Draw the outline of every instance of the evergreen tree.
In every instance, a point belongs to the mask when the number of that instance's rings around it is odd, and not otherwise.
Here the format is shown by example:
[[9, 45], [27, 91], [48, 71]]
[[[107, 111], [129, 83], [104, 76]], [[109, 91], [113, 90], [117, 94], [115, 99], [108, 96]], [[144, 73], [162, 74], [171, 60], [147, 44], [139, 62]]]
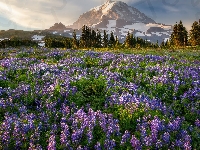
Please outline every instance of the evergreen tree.
[[73, 41], [72, 42], [73, 48], [77, 49], [78, 47], [78, 41], [76, 35], [76, 31], [74, 29], [73, 36]]
[[96, 46], [97, 41], [96, 43], [97, 39], [96, 31], [92, 30], [91, 37], [91, 47], [96, 47]]
[[131, 46], [131, 37], [129, 31], [128, 31], [125, 42], [125, 47], [130, 48]]
[[106, 48], [107, 48], [108, 44], [108, 35], [104, 29], [103, 41], [102, 39], [103, 47]]
[[134, 34], [130, 34], [130, 45], [132, 48], [136, 46], [136, 40], [134, 36], [132, 35]]
[[118, 48], [119, 46], [119, 41], [117, 36], [115, 36], [115, 48]]
[[85, 30], [86, 34], [86, 48], [92, 47], [91, 46], [91, 30], [87, 25], [86, 28], [86, 32]]
[[165, 43], [165, 47], [168, 48], [170, 47], [170, 43], [168, 39], [167, 39]]
[[183, 25], [182, 21], [180, 20], [179, 24], [176, 23], [174, 26], [173, 31], [171, 35], [171, 44], [177, 47], [179, 47], [186, 46], [188, 41], [188, 33], [186, 29]]
[[165, 44], [164, 40], [163, 40], [160, 46], [161, 48], [165, 48]]
[[173, 32], [172, 32], [170, 40], [172, 45], [177, 46], [178, 46], [178, 28], [177, 21], [173, 28]]
[[101, 33], [98, 29], [97, 31], [97, 35], [96, 42], [96, 47], [99, 48], [100, 48], [102, 44], [101, 40], [102, 41], [101, 37]]
[[181, 19], [178, 25], [178, 40], [179, 46], [183, 46], [187, 45], [187, 41], [188, 37], [187, 38], [188, 34], [186, 28], [184, 27], [182, 22]]
[[82, 48], [86, 48], [86, 26], [84, 25], [83, 24], [81, 38], [80, 39], [80, 43]]
[[200, 21], [199, 19], [199, 23], [196, 21], [193, 23], [192, 28], [190, 31], [190, 40], [189, 41], [192, 46], [200, 45]]
[[115, 33], [111, 32], [109, 42], [109, 46], [113, 47], [115, 44], [115, 39], [114, 34]]

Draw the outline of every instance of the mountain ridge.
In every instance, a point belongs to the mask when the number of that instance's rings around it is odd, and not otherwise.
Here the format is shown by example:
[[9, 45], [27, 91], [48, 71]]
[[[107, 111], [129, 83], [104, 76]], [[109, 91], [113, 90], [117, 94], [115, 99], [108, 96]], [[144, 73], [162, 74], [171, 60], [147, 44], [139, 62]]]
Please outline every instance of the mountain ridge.
[[[83, 25], [86, 25], [91, 28], [95, 30], [97, 30], [98, 29], [102, 34], [105, 29], [109, 35], [113, 31], [114, 35], [118, 36], [118, 39], [122, 42], [124, 41], [128, 32], [132, 33], [134, 36], [139, 37], [152, 42], [157, 42], [157, 40], [160, 44], [163, 40], [165, 41], [169, 39], [172, 32], [172, 27], [171, 25], [167, 25], [160, 23], [156, 23], [155, 21], [144, 14], [137, 9], [131, 6], [129, 6], [125, 3], [121, 1], [117, 1], [107, 0], [106, 2], [101, 5], [92, 8], [81, 15], [80, 16], [72, 25], [66, 26], [65, 26], [67, 29], [58, 30], [55, 26], [50, 29], [57, 29], [58, 32], [51, 32], [54, 34], [62, 34], [61, 31], [63, 31], [64, 35], [72, 37], [73, 30], [76, 29], [78, 32], [77, 36], [78, 35], [80, 38], [80, 32]], [[54, 30], [49, 30], [52, 31]]]
[[77, 21], [72, 24], [74, 25], [67, 26], [74, 29], [79, 29], [84, 25], [90, 26], [94, 26], [94, 25], [102, 22], [106, 18], [108, 21], [109, 19], [116, 20], [123, 20], [131, 23], [135, 23], [139, 22], [144, 23], [156, 23], [154, 20], [148, 17], [143, 13], [142, 13], [137, 9], [133, 7], [129, 6], [125, 3], [121, 1], [112, 1], [108, 0], [103, 4], [99, 6], [92, 8], [88, 11], [84, 13], [81, 15], [80, 16]]

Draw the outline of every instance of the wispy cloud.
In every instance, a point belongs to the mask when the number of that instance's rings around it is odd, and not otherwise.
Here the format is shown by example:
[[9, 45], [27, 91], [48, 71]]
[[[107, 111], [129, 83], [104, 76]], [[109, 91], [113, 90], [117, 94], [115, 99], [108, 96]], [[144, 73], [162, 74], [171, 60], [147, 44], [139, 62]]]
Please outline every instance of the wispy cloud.
[[[3, 27], [8, 29], [12, 27], [9, 26], [9, 22], [13, 22], [25, 29], [27, 28], [38, 29], [44, 29], [48, 28], [57, 22], [61, 22], [67, 25], [71, 24], [76, 21], [81, 14], [93, 7], [103, 4], [107, 0], [55, 0], [33, 0], [35, 1], [29, 0], [6, 0], [0, 2], [0, 29]], [[168, 24], [172, 24], [176, 21], [182, 19], [188, 24], [193, 21], [198, 19], [200, 12], [199, 10], [200, 6], [200, 2], [194, 0], [192, 1], [180, 1], [174, 6], [170, 5], [174, 0], [141, 0], [121, 0], [124, 2], [135, 7], [158, 22], [162, 22]], [[187, 19], [185, 16], [187, 13]]]
[[172, 6], [168, 6], [166, 4], [163, 8], [169, 12], [179, 12], [180, 10]]

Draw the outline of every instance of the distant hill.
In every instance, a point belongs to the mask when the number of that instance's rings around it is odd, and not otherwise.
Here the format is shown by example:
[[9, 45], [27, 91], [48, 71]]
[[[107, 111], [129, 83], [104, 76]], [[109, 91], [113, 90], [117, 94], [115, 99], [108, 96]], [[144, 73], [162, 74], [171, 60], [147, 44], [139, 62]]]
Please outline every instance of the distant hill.
[[30, 39], [33, 37], [31, 36], [38, 35], [48, 35], [49, 33], [47, 31], [43, 30], [42, 31], [38, 30], [33, 31], [29, 31], [17, 30], [12, 29], [8, 30], [4, 31], [6, 30], [0, 30], [0, 38], [8, 38], [10, 39], [16, 37], [14, 38], [26, 39]]
[[61, 23], [56, 23], [51, 27], [47, 30], [56, 31], [62, 31], [68, 29], [64, 26], [66, 25], [64, 25], [60, 22]]

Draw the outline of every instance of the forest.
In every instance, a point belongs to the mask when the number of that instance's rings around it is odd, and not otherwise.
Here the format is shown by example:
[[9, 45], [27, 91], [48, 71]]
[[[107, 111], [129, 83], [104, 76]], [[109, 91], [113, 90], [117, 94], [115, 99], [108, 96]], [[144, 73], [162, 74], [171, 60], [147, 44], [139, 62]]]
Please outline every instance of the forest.
[[[163, 41], [160, 45], [158, 42], [154, 43], [138, 37], [135, 37], [132, 33], [128, 32], [125, 41], [121, 44], [117, 36], [116, 37], [112, 31], [109, 35], [104, 29], [103, 34], [97, 29], [97, 31], [96, 31], [85, 25], [82, 27], [82, 31], [81, 36], [78, 40], [75, 30], [74, 30], [73, 34], [73, 38], [63, 37], [64, 36], [47, 35], [44, 40], [45, 42], [45, 47], [50, 48], [63, 48], [80, 49], [103, 48], [118, 48], [116, 49], [125, 48], [160, 48], [183, 48], [187, 46], [196, 46], [200, 45], [200, 20], [198, 21], [194, 21], [189, 32], [186, 29], [181, 20], [179, 21], [181, 22], [175, 24], [173, 27], [173, 31], [169, 40], [165, 41]], [[13, 36], [13, 37], [9, 39], [5, 39], [0, 41], [0, 48], [15, 47], [19, 47], [23, 46], [30, 47], [36, 47], [38, 46], [37, 42], [30, 39], [26, 39], [20, 38], [16, 36]]]

